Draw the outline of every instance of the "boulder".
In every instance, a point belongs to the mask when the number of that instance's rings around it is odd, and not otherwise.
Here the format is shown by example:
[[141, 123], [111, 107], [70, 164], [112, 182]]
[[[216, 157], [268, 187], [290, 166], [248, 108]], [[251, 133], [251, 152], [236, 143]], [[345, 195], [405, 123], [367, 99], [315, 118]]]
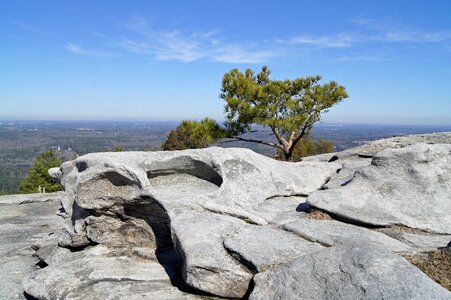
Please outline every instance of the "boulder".
[[387, 226], [399, 224], [428, 231], [447, 234], [451, 233], [451, 180], [451, 145], [441, 144], [432, 145], [424, 144], [416, 144], [400, 149], [387, 149], [375, 155], [369, 166], [358, 169], [348, 183], [339, 187], [315, 192], [308, 196], [307, 201], [309, 206], [317, 207], [349, 222], [362, 223], [377, 226]]
[[[290, 163], [278, 161], [255, 153], [247, 149], [231, 148], [226, 149], [213, 147], [212, 148], [165, 152], [129, 152], [89, 154], [63, 164], [61, 168], [63, 175], [62, 183], [66, 188], [67, 197], [63, 204], [66, 211], [72, 217], [80, 212], [71, 213], [75, 203], [85, 210], [99, 210], [113, 203], [115, 198], [127, 198], [127, 202], [144, 195], [150, 196], [161, 202], [169, 202], [187, 206], [211, 210], [245, 219], [252, 218], [255, 214], [253, 209], [269, 198], [276, 196], [307, 195], [323, 186], [341, 165], [321, 162], [308, 162]], [[249, 221], [265, 225], [265, 221], [257, 218]], [[89, 198], [97, 201], [83, 201]], [[105, 196], [101, 191], [109, 191]], [[189, 202], [185, 201], [184, 198], [190, 198]]]
[[[274, 160], [245, 149], [221, 148], [213, 147], [205, 149], [165, 152], [129, 152], [88, 154], [70, 162], [63, 163], [59, 170], [62, 174], [61, 182], [65, 187], [65, 196], [62, 202], [67, 223], [59, 242], [60, 246], [79, 251], [84, 248], [103, 246], [114, 252], [116, 256], [124, 256], [146, 249], [160, 250], [171, 249], [178, 254], [182, 263], [180, 273], [185, 284], [199, 291], [219, 296], [240, 298], [246, 293], [253, 273], [225, 249], [223, 243], [227, 236], [250, 224], [266, 225], [271, 221], [258, 211], [265, 202], [276, 197], [305, 196], [322, 187], [341, 165], [324, 162], [309, 162], [289, 163]], [[37, 278], [43, 281], [52, 276], [37, 277], [33, 275], [27, 281], [27, 286], [38, 286], [45, 289], [51, 287], [53, 283], [33, 282]], [[66, 268], [59, 260], [53, 260], [56, 264], [49, 269], [54, 271]], [[44, 292], [29, 288], [30, 295], [37, 297]], [[291, 210], [296, 214], [296, 206]]]
[[61, 183], [62, 175], [62, 173], [59, 167], [53, 167], [55, 168], [50, 168], [48, 171], [48, 173], [52, 178], [55, 182], [60, 183]]
[[174, 244], [182, 260], [182, 274], [184, 281], [191, 287], [209, 293], [223, 297], [240, 298], [244, 296], [247, 290], [253, 275], [248, 269], [226, 251], [223, 245], [224, 240], [229, 233], [234, 232], [245, 226], [245, 222], [235, 218], [218, 214], [206, 213], [193, 213], [191, 214], [181, 215], [171, 222], [173, 233]]
[[254, 278], [254, 288], [249, 299], [384, 299], [450, 299], [451, 293], [436, 283], [415, 267], [402, 258], [377, 243], [360, 243], [342, 245], [311, 253], [269, 271], [257, 274]]

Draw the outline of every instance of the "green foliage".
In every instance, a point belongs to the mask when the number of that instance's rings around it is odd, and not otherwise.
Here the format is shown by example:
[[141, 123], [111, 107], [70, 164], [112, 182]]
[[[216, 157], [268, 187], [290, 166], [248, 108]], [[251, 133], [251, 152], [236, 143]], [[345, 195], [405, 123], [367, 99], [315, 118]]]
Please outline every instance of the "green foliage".
[[178, 150], [189, 149], [204, 148], [221, 138], [227, 136], [225, 131], [214, 119], [206, 118], [200, 121], [188, 120], [183, 120], [180, 125], [178, 125], [176, 129], [171, 131], [162, 146], [163, 150]]
[[39, 192], [38, 187], [40, 186], [44, 188], [46, 192], [53, 192], [57, 191], [62, 190], [62, 186], [57, 183], [53, 183], [52, 179], [48, 173], [48, 169], [54, 167], [58, 167], [62, 164], [62, 159], [56, 156], [53, 150], [49, 150], [38, 155], [32, 168], [29, 172], [27, 177], [22, 181], [19, 186], [18, 193], [35, 193]]
[[[247, 69], [244, 73], [235, 68], [223, 76], [221, 98], [225, 100], [226, 123], [225, 124], [230, 136], [239, 140], [264, 144], [274, 147], [282, 151], [286, 160], [291, 159], [295, 146], [311, 129], [314, 123], [320, 120], [321, 113], [327, 112], [329, 108], [348, 97], [344, 87], [333, 81], [320, 85], [321, 75], [302, 77], [291, 80], [273, 80], [269, 78], [270, 71], [265, 65], [259, 74], [255, 75], [251, 69]], [[276, 136], [278, 143], [273, 143], [241, 137], [239, 136], [249, 131], [254, 123], [271, 129], [272, 133]]]
[[114, 152], [123, 152], [123, 148], [118, 146], [117, 145], [114, 149]]
[[[333, 143], [327, 140], [323, 139], [312, 139], [311, 135], [307, 134], [298, 142], [294, 148], [292, 155], [292, 161], [300, 161], [304, 157], [326, 153], [330, 153], [334, 151]], [[276, 158], [283, 158], [284, 156], [282, 151], [278, 149]]]

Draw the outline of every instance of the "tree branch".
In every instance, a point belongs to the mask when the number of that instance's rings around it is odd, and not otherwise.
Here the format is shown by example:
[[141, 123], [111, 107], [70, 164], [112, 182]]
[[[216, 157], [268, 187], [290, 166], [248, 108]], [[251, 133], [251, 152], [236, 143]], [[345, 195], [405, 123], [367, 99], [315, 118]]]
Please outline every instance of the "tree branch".
[[296, 133], [296, 129], [295, 131], [292, 131], [289, 138], [288, 143], [290, 144], [290, 148], [292, 144], [293, 146], [293, 141], [295, 137]]
[[255, 133], [259, 132], [262, 133], [271, 134], [269, 131], [265, 130], [251, 130], [246, 133]]
[[292, 147], [296, 147], [295, 146], [304, 135], [305, 134], [307, 129], [310, 125], [310, 124], [306, 123], [308, 124], [305, 124], [300, 133], [297, 137], [293, 140]]
[[232, 136], [234, 137], [230, 137], [230, 139], [235, 139], [233, 140], [221, 141], [218, 143], [225, 143], [229, 142], [240, 141], [256, 143], [265, 145], [269, 146], [283, 150], [283, 148], [281, 145], [270, 142], [263, 141], [250, 138], [244, 138], [236, 136]]
[[[283, 145], [283, 147], [287, 147], [288, 145], [287, 141], [285, 140], [278, 130], [278, 129], [272, 126], [270, 126], [271, 129], [273, 133], [276, 137], [279, 142], [280, 145]], [[284, 148], [280, 147], [278, 147], [282, 149]]]

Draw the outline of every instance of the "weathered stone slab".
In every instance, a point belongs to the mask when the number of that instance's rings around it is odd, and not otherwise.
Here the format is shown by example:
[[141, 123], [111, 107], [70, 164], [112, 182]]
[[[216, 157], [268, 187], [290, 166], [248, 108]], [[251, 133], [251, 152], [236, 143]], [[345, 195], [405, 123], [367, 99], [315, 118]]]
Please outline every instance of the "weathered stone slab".
[[302, 203], [305, 203], [305, 197], [297, 196], [292, 196], [288, 197], [274, 197], [266, 200], [262, 204], [255, 208], [256, 213], [266, 220], [267, 222], [278, 225], [293, 221], [299, 218], [304, 214], [305, 214], [302, 210]]
[[380, 244], [393, 251], [398, 252], [404, 252], [410, 250], [409, 246], [382, 233], [364, 228], [332, 220], [316, 220], [305, 218], [301, 218], [293, 222], [282, 225], [284, 229], [294, 233], [309, 240], [329, 246], [333, 246], [359, 242], [360, 241], [365, 242], [369, 241]]
[[180, 255], [182, 260], [182, 275], [186, 283], [193, 288], [216, 295], [224, 297], [240, 298], [244, 296], [248, 288], [249, 283], [253, 275], [247, 268], [229, 254], [224, 247], [223, 243], [228, 234], [238, 231], [246, 225], [246, 223], [238, 219], [231, 217], [217, 214], [207, 213], [194, 213], [187, 215], [181, 215], [171, 222], [174, 244]]
[[302, 158], [302, 161], [305, 162], [311, 161], [322, 162], [327, 162], [331, 160], [335, 155], [337, 153], [324, 153], [326, 154], [322, 154], [309, 156]]
[[407, 147], [417, 143], [436, 144], [451, 144], [451, 132], [441, 132], [443, 133], [423, 134], [410, 135], [404, 136], [394, 137], [373, 141], [358, 147], [356, 147], [339, 152], [334, 155], [331, 161], [337, 161], [344, 160], [348, 159], [352, 157], [371, 157], [380, 152], [386, 149], [395, 149]]
[[433, 251], [442, 248], [446, 248], [451, 241], [451, 235], [427, 235], [421, 234], [405, 233], [400, 234], [400, 239], [418, 249], [421, 251]]
[[365, 167], [371, 164], [371, 158], [360, 158], [358, 159], [349, 159], [344, 161], [342, 167], [338, 173], [334, 174], [328, 182], [323, 188], [327, 189], [337, 188], [348, 183], [354, 177], [355, 171], [363, 167]]
[[308, 204], [336, 215], [358, 222], [380, 226], [387, 226], [397, 224], [439, 233], [451, 233], [451, 178], [451, 145], [439, 144], [435, 145], [418, 144], [400, 149], [387, 149], [374, 156], [370, 166], [359, 169], [348, 184], [342, 187], [320, 191], [311, 194], [307, 199]]
[[59, 234], [60, 229], [63, 225], [63, 220], [56, 215], [59, 206], [59, 200], [61, 193], [53, 194], [9, 195], [0, 197], [0, 299], [24, 299], [21, 283], [24, 277], [30, 273], [40, 268], [37, 264], [40, 260], [33, 256], [34, 250], [30, 247], [51, 243], [56, 244]]
[[102, 281], [73, 291], [66, 295], [64, 299], [71, 300], [100, 299], [117, 299], [140, 300], [144, 299], [173, 300], [203, 299], [205, 298], [183, 292], [167, 283], [165, 283], [154, 281], [150, 282], [130, 281]]
[[450, 299], [451, 293], [436, 283], [415, 267], [397, 255], [378, 244], [372, 244], [357, 243], [328, 248], [299, 258], [293, 261], [269, 271], [257, 274], [254, 278], [255, 287], [249, 299], [385, 299]]
[[253, 272], [261, 272], [275, 266], [311, 252], [317, 251], [322, 248], [318, 244], [310, 242], [286, 231], [269, 226], [247, 226], [236, 234], [230, 235], [225, 239], [224, 244], [225, 248], [234, 255], [237, 259], [250, 268]]
[[40, 299], [62, 299], [71, 292], [76, 293], [79, 288], [89, 286], [102, 281], [149, 281], [166, 282], [169, 286], [170, 280], [163, 267], [158, 262], [147, 260], [137, 260], [136, 258], [124, 257], [106, 257], [101, 255], [85, 256], [76, 255], [72, 256], [68, 256], [66, 261], [54, 266], [50, 266], [32, 273], [25, 278], [22, 285], [25, 292], [34, 297]]
[[0, 196], [0, 204], [18, 204], [16, 205], [31, 203], [39, 202], [56, 201], [61, 201], [63, 197], [64, 193], [65, 192], [56, 192], [54, 193], [46, 193], [26, 194], [6, 195]]

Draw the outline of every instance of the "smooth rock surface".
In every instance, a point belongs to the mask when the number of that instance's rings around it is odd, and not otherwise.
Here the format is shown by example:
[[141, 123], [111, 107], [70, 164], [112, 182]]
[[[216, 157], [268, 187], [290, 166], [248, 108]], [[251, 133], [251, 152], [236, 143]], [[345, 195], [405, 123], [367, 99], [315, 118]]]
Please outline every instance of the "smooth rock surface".
[[339, 161], [348, 159], [352, 157], [372, 157], [376, 154], [386, 149], [395, 149], [407, 147], [417, 143], [436, 144], [451, 144], [451, 132], [441, 132], [443, 133], [423, 134], [419, 134], [388, 138], [374, 141], [368, 143], [361, 146], [345, 150], [337, 153], [332, 157], [330, 161]]
[[325, 154], [321, 154], [304, 157], [302, 159], [303, 162], [313, 161], [320, 162], [327, 162], [331, 160], [337, 153], [323, 153]]
[[174, 243], [176, 248], [180, 255], [183, 262], [182, 267], [182, 274], [185, 281], [189, 286], [205, 292], [224, 297], [240, 298], [244, 296], [248, 288], [248, 286], [253, 274], [243, 265], [229, 254], [224, 247], [223, 243], [228, 233], [234, 232], [245, 226], [246, 223], [238, 219], [232, 217], [208, 213], [196, 213], [178, 217], [171, 224], [173, 229]]
[[301, 196], [291, 196], [289, 197], [275, 197], [268, 199], [256, 208], [255, 209], [258, 215], [262, 216], [268, 223], [280, 225], [297, 219], [303, 214], [304, 214], [302, 206], [306, 198]]
[[26, 194], [22, 194], [8, 195], [0, 196], [0, 205], [5, 204], [19, 204], [17, 205], [23, 204], [40, 202], [55, 201], [61, 201], [63, 197], [64, 193], [65, 192], [56, 192], [54, 193], [44, 193]]
[[58, 199], [61, 198], [61, 193], [56, 193], [52, 194], [37, 194], [15, 195], [0, 196], [0, 299], [24, 299], [21, 283], [24, 277], [30, 273], [41, 268], [37, 265], [39, 259], [33, 256], [34, 251], [31, 246], [37, 248], [50, 243], [56, 244], [63, 221], [56, 213], [60, 205]]
[[418, 269], [410, 264], [402, 258], [380, 245], [371, 243], [367, 244], [358, 243], [333, 247], [306, 255], [286, 264], [266, 272], [257, 274], [254, 278], [255, 287], [249, 299], [398, 299], [450, 299], [451, 293], [433, 281]]
[[346, 184], [354, 177], [355, 171], [363, 167], [365, 167], [371, 164], [371, 158], [360, 158], [358, 159], [348, 159], [344, 161], [342, 167], [338, 172], [339, 173], [334, 174], [324, 187], [326, 189], [337, 188]]
[[[79, 293], [78, 289], [85, 288], [100, 282], [131, 281], [144, 282], [142, 281], [166, 283], [167, 288], [171, 287], [169, 278], [164, 268], [158, 262], [149, 260], [140, 260], [135, 257], [107, 257], [109, 256], [99, 255], [84, 256], [78, 255], [68, 255], [65, 261], [53, 266], [49, 266], [37, 272], [32, 273], [23, 280], [23, 287], [26, 293], [40, 299], [64, 299], [69, 293], [74, 292]], [[99, 298], [98, 294], [93, 298]]]
[[417, 144], [400, 149], [387, 149], [374, 156], [370, 166], [358, 169], [348, 184], [337, 188], [320, 191], [310, 194], [307, 200], [308, 205], [316, 207], [341, 217], [363, 223], [380, 226], [388, 226], [396, 224], [400, 224], [410, 227], [440, 233], [451, 233], [451, 171], [451, 145], [439, 144], [435, 145]]
[[308, 240], [329, 246], [344, 245], [351, 243], [364, 242], [368, 242], [370, 241], [382, 245], [391, 250], [397, 252], [405, 252], [411, 250], [408, 245], [379, 232], [333, 220], [316, 220], [305, 218], [299, 218], [298, 220], [283, 225], [283, 228], [288, 231], [292, 232]]
[[51, 168], [48, 170], [48, 174], [52, 177], [55, 182], [60, 183], [63, 175], [62, 172], [59, 167], [53, 167], [55, 168]]
[[451, 235], [429, 235], [419, 234], [407, 233], [403, 233], [399, 236], [401, 240], [409, 244], [423, 252], [429, 251], [433, 251], [439, 249], [446, 248], [451, 241]]
[[170, 300], [203, 299], [203, 297], [185, 293], [167, 284], [156, 281], [152, 282], [128, 281], [101, 281], [91, 285], [69, 292], [65, 297], [66, 300], [104, 299], [119, 299], [138, 300], [147, 299]]
[[254, 272], [261, 272], [275, 266], [289, 261], [295, 258], [322, 249], [320, 245], [308, 241], [293, 234], [290, 234], [283, 230], [268, 226], [260, 226], [250, 225], [241, 230], [237, 233], [229, 236], [225, 239], [224, 244], [225, 248], [235, 256], [240, 261], [247, 266]]

